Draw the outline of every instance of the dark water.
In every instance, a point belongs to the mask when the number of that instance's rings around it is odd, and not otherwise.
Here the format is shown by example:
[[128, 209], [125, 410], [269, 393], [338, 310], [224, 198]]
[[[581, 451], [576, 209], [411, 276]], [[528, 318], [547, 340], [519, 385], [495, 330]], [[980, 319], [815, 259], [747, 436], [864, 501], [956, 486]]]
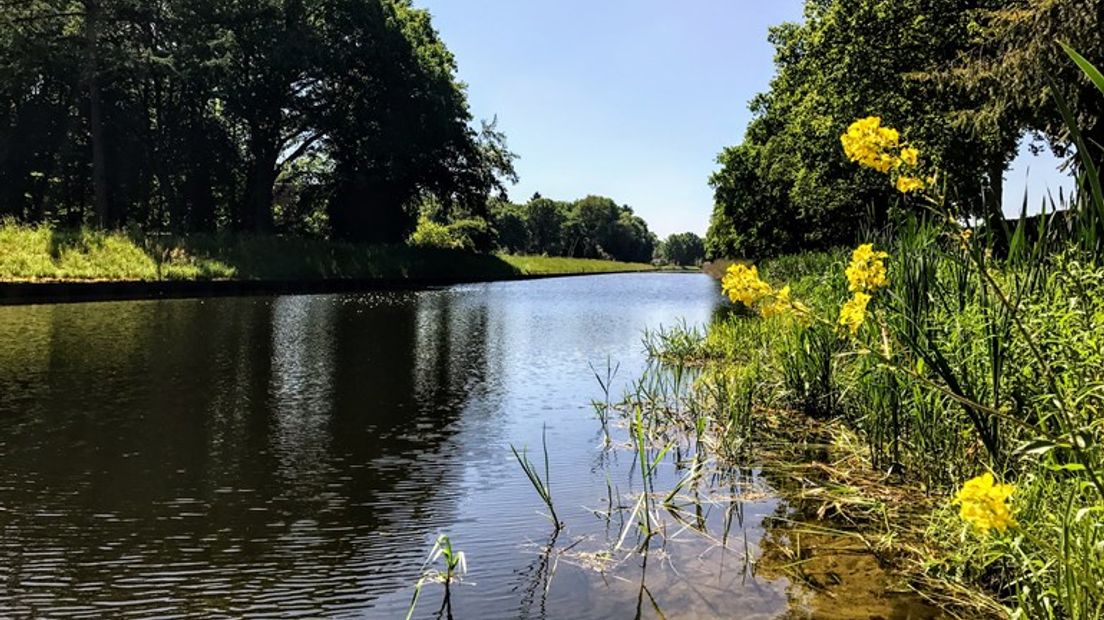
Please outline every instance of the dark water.
[[[0, 617], [403, 617], [433, 539], [443, 532], [466, 554], [469, 573], [450, 597], [455, 618], [741, 617], [807, 617], [818, 605], [801, 585], [748, 569], [764, 533], [764, 518], [781, 509], [767, 489], [711, 505], [698, 517], [716, 527], [717, 539], [673, 530], [647, 559], [615, 547], [625, 519], [603, 517], [635, 489], [631, 454], [605, 450], [590, 401], [602, 394], [588, 364], [621, 363], [615, 393], [645, 368], [641, 330], [677, 322], [705, 323], [721, 301], [715, 283], [700, 275], [653, 274], [592, 277], [455, 287], [443, 290], [355, 295], [136, 302], [0, 308]], [[566, 528], [555, 540], [556, 553], [541, 554], [552, 532], [538, 499], [510, 452], [510, 444], [538, 449], [546, 425], [554, 495]], [[444, 588], [430, 583], [423, 592], [417, 617], [436, 617]], [[877, 613], [908, 617], [895, 602]]]

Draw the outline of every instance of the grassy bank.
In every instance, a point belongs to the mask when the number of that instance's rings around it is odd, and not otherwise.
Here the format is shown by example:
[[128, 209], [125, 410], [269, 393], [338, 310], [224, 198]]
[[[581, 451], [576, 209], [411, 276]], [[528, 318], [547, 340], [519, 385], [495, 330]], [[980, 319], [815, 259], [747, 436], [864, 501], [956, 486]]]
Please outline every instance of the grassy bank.
[[651, 265], [597, 260], [552, 257], [479, 255], [460, 251], [412, 248], [405, 246], [369, 246], [294, 237], [221, 235], [160, 236], [88, 230], [66, 231], [7, 223], [0, 226], [0, 281], [148, 281], [171, 280], [300, 280], [385, 278], [390, 279], [507, 278], [520, 276], [645, 271], [654, 269]]
[[[988, 613], [1026, 617], [1100, 618], [1104, 609], [1104, 501], [1099, 484], [1104, 436], [1104, 268], [1073, 248], [1047, 256], [1021, 255], [994, 262], [970, 237], [957, 238], [938, 227], [915, 225], [875, 245], [889, 256], [865, 262], [870, 301], [858, 321], [841, 325], [842, 310], [855, 293], [848, 283], [861, 280], [850, 251], [804, 254], [763, 262], [754, 276], [745, 270], [724, 284], [734, 299], [732, 310], [703, 333], [678, 329], [653, 337], [653, 353], [671, 365], [698, 367], [693, 411], [703, 411], [718, 454], [744, 457], [771, 440], [763, 428], [808, 427], [813, 419], [834, 430], [816, 476], [802, 473], [800, 493], [823, 506], [813, 514], [835, 515], [835, 527], [858, 528], [873, 548], [892, 549], [902, 568], [929, 594], [950, 593], [944, 602], [972, 606], [970, 615]], [[884, 276], [871, 266], [884, 260]]]

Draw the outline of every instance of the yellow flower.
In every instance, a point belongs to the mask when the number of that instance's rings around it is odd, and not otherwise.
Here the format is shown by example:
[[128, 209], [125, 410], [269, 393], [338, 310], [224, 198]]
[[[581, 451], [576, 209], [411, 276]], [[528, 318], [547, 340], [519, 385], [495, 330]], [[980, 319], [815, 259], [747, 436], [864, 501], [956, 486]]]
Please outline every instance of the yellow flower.
[[787, 284], [784, 288], [770, 296], [770, 300], [760, 307], [760, 313], [765, 318], [769, 318], [782, 315], [790, 312], [793, 308], [793, 303], [790, 298], [790, 288]]
[[772, 288], [758, 277], [757, 267], [753, 266], [749, 267], [742, 264], [733, 264], [727, 271], [722, 281], [722, 288], [725, 294], [735, 303], [741, 303], [750, 308], [764, 298], [770, 296], [773, 292]]
[[870, 295], [860, 292], [856, 292], [851, 300], [845, 303], [840, 312], [839, 321], [839, 325], [848, 329], [852, 336], [856, 335], [861, 326], [864, 324], [866, 316], [866, 309], [871, 299]]
[[910, 167], [916, 167], [918, 163], [919, 153], [918, 149], [911, 147], [901, 149], [900, 156], [901, 161], [906, 165]]
[[872, 116], [854, 122], [840, 138], [845, 152], [850, 160], [883, 173], [887, 173], [901, 165], [901, 158], [889, 151], [899, 148], [900, 135], [897, 130], [881, 126], [881, 118]]
[[896, 187], [899, 192], [907, 194], [925, 189], [925, 184], [923, 180], [918, 178], [907, 176], [902, 176], [897, 178]]
[[1016, 524], [1007, 501], [1015, 490], [1014, 486], [1007, 484], [996, 484], [992, 473], [986, 473], [966, 482], [956, 495], [952, 503], [961, 507], [959, 513], [961, 518], [983, 533], [988, 533], [992, 528], [1002, 532]]
[[873, 250], [873, 244], [862, 244], [853, 253], [851, 262], [846, 271], [846, 275], [850, 284], [850, 291], [855, 292], [872, 292], [887, 285], [886, 270], [884, 259], [888, 257], [887, 253]]

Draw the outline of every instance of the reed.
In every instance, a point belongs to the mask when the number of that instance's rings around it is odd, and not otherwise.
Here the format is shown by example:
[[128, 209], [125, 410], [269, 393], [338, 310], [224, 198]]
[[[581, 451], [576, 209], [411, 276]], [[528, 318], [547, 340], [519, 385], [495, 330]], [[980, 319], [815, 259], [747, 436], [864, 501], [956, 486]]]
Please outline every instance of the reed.
[[[451, 598], [451, 585], [466, 574], [467, 568], [466, 557], [464, 553], [453, 548], [450, 538], [443, 533], [437, 538], [433, 547], [422, 564], [421, 575], [415, 586], [411, 602], [405, 620], [411, 620], [416, 609], [423, 586], [428, 582], [438, 582], [444, 585], [445, 593], [442, 605], [442, 609], [450, 606]], [[439, 561], [443, 562], [443, 569], [430, 568]]]
[[549, 456], [546, 438], [546, 426], [542, 431], [542, 446], [544, 461], [544, 474], [542, 478], [537, 468], [529, 459], [525, 448], [520, 452], [511, 444], [511, 450], [530, 482], [549, 511], [549, 517], [557, 531], [564, 526], [556, 514], [550, 486], [550, 473]]

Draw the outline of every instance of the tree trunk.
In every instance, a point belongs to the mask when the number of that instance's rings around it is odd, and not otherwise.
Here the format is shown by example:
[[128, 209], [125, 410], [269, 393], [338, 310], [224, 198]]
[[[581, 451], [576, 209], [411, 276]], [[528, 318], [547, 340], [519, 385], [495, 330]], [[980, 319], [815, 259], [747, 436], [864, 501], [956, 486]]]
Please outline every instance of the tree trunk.
[[248, 171], [246, 192], [242, 208], [241, 219], [242, 228], [248, 231], [266, 233], [272, 232], [274, 228], [273, 207], [273, 189], [277, 175], [276, 169], [278, 154], [274, 143], [265, 143], [253, 149], [253, 160]]
[[107, 181], [107, 169], [104, 139], [102, 100], [99, 86], [97, 57], [100, 8], [96, 0], [85, 0], [86, 70], [86, 77], [89, 99], [89, 118], [92, 153], [92, 178], [94, 201], [95, 224], [101, 228], [106, 228], [110, 221]]

